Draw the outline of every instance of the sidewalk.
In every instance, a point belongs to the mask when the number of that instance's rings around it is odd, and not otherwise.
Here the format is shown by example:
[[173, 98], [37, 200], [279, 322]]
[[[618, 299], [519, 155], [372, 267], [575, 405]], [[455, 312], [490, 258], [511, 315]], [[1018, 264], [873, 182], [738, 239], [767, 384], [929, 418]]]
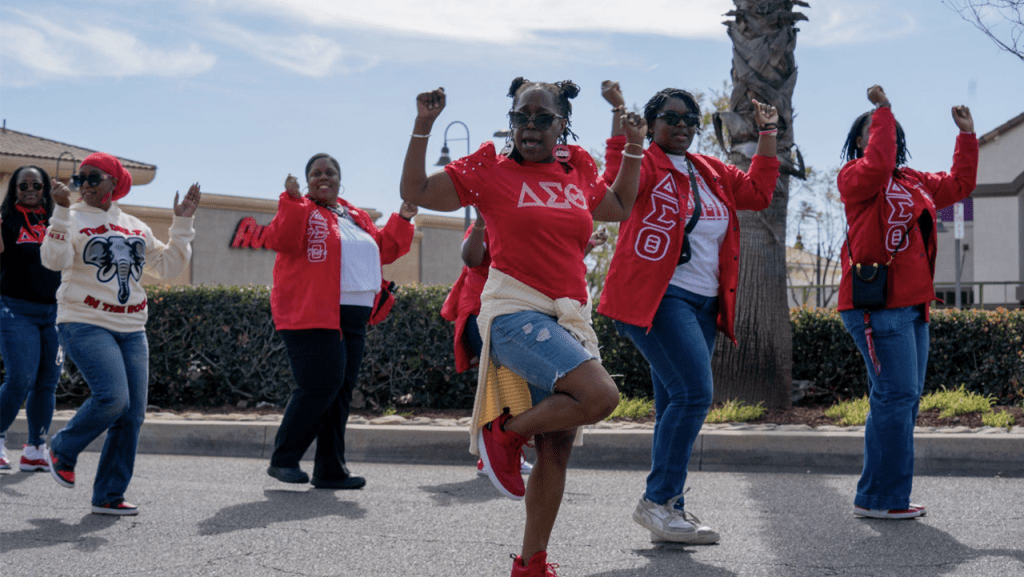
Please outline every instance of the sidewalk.
[[[696, 442], [690, 464], [691, 470], [718, 471], [843, 473], [854, 474], [861, 470], [864, 427], [822, 427], [732, 424], [728, 425], [705, 425]], [[269, 458], [281, 416], [175, 414], [150, 412], [141, 431], [139, 453], [256, 458]], [[352, 462], [398, 462], [408, 464], [473, 464], [476, 458], [468, 453], [468, 419], [408, 419], [395, 415], [368, 420], [359, 416], [350, 419], [346, 437], [346, 457]], [[1024, 428], [1005, 429], [981, 428], [919, 429], [915, 432], [916, 474], [1024, 476]], [[575, 448], [570, 466], [584, 468], [646, 470], [650, 465], [651, 427], [629, 423], [602, 423], [585, 433], [583, 446]], [[15, 454], [26, 440], [26, 424], [23, 411], [8, 431], [7, 448]], [[75, 411], [57, 411], [51, 429], [51, 435], [63, 428]], [[99, 437], [86, 450], [100, 451], [104, 436]], [[305, 458], [312, 459], [312, 447]]]

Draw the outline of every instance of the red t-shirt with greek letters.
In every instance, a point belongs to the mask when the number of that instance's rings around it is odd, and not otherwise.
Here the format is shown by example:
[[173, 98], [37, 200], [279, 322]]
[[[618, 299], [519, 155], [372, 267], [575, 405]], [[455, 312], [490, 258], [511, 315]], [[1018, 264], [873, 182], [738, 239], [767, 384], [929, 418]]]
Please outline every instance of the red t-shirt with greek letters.
[[486, 220], [492, 266], [553, 299], [568, 297], [585, 304], [588, 297], [584, 251], [593, 229], [592, 212], [603, 199], [609, 187], [598, 174], [596, 165], [588, 153], [578, 146], [570, 146], [569, 172], [559, 162], [545, 163], [517, 162], [495, 152], [493, 143], [486, 142], [473, 154], [453, 162], [444, 168], [455, 184], [463, 206], [475, 205]]

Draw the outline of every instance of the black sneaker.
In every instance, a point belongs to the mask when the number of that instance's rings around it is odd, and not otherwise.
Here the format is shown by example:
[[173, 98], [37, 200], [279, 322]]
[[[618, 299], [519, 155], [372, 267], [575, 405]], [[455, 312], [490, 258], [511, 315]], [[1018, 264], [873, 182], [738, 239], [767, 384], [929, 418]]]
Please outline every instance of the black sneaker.
[[106, 504], [92, 506], [92, 513], [99, 514], [121, 516], [133, 516], [139, 513], [138, 507], [128, 502], [122, 498]]
[[51, 448], [44, 452], [44, 458], [49, 468], [51, 475], [56, 482], [60, 485], [67, 488], [74, 488], [75, 478], [74, 468], [67, 465], [60, 461]]
[[349, 476], [343, 479], [335, 480], [320, 479], [313, 476], [311, 483], [315, 488], [324, 489], [351, 490], [360, 489], [366, 485], [366, 481], [364, 477], [358, 476]]
[[270, 465], [267, 470], [267, 474], [276, 479], [282, 482], [289, 483], [309, 483], [309, 476], [298, 467], [278, 467]]

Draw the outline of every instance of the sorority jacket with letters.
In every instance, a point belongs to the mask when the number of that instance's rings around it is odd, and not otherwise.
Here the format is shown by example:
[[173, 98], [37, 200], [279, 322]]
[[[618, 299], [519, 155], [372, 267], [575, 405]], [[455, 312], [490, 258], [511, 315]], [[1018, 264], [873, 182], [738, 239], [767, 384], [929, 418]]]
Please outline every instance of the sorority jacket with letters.
[[137, 218], [122, 212], [117, 202], [113, 202], [107, 211], [79, 202], [69, 207], [55, 206], [40, 252], [41, 262], [47, 268], [61, 272], [61, 283], [57, 293], [58, 310], [57, 323], [82, 323], [96, 325], [114, 332], [135, 332], [144, 330], [148, 314], [146, 293], [142, 284], [143, 271], [162, 279], [173, 279], [183, 272], [191, 257], [190, 241], [194, 238], [193, 217], [173, 217], [168, 245], [156, 239], [149, 227]]
[[[642, 160], [639, 192], [628, 221], [623, 222], [598, 308], [599, 313], [622, 322], [649, 329], [678, 263], [683, 241], [687, 203], [692, 203], [688, 177], [677, 170], [670, 159], [657, 144], [650, 144]], [[735, 342], [734, 325], [739, 252], [739, 227], [736, 210], [762, 210], [770, 204], [779, 172], [778, 159], [755, 155], [747, 173], [710, 156], [686, 153], [693, 166], [713, 192], [728, 207], [729, 225], [719, 253], [719, 309], [716, 327]], [[615, 136], [607, 140], [604, 180], [612, 183], [620, 168], [625, 136]]]
[[[340, 330], [341, 264], [341, 238], [336, 215], [328, 209], [316, 204], [306, 197], [296, 198], [284, 191], [280, 196], [278, 211], [266, 231], [266, 246], [277, 252], [273, 275], [271, 302], [273, 320], [278, 330], [326, 329]], [[357, 225], [373, 237], [379, 247], [382, 265], [392, 263], [410, 250], [415, 226], [394, 212], [383, 229], [378, 229], [367, 213], [339, 198], [339, 203], [345, 207]]]
[[851, 251], [853, 262], [863, 264], [888, 263], [892, 256], [887, 279], [887, 309], [926, 304], [936, 299], [933, 283], [937, 246], [936, 211], [969, 196], [976, 186], [979, 146], [974, 133], [962, 133], [957, 137], [951, 173], [927, 173], [901, 167], [898, 177], [893, 174], [896, 167], [896, 121], [889, 107], [880, 107], [873, 114], [864, 156], [847, 163], [838, 174], [837, 183], [849, 227], [848, 238], [842, 249], [842, 273], [838, 310], [852, 310]]

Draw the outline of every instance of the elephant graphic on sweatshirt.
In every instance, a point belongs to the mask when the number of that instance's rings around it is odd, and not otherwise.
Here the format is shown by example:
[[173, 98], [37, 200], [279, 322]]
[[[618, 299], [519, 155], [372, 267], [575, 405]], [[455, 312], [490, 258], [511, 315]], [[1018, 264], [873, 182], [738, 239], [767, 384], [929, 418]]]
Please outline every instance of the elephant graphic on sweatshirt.
[[134, 237], [108, 236], [110, 237], [95, 237], [89, 240], [84, 249], [84, 262], [98, 267], [97, 278], [100, 282], [108, 282], [116, 276], [118, 284], [118, 300], [121, 305], [127, 303], [130, 295], [129, 279], [140, 280], [143, 272], [146, 248], [144, 239]]

